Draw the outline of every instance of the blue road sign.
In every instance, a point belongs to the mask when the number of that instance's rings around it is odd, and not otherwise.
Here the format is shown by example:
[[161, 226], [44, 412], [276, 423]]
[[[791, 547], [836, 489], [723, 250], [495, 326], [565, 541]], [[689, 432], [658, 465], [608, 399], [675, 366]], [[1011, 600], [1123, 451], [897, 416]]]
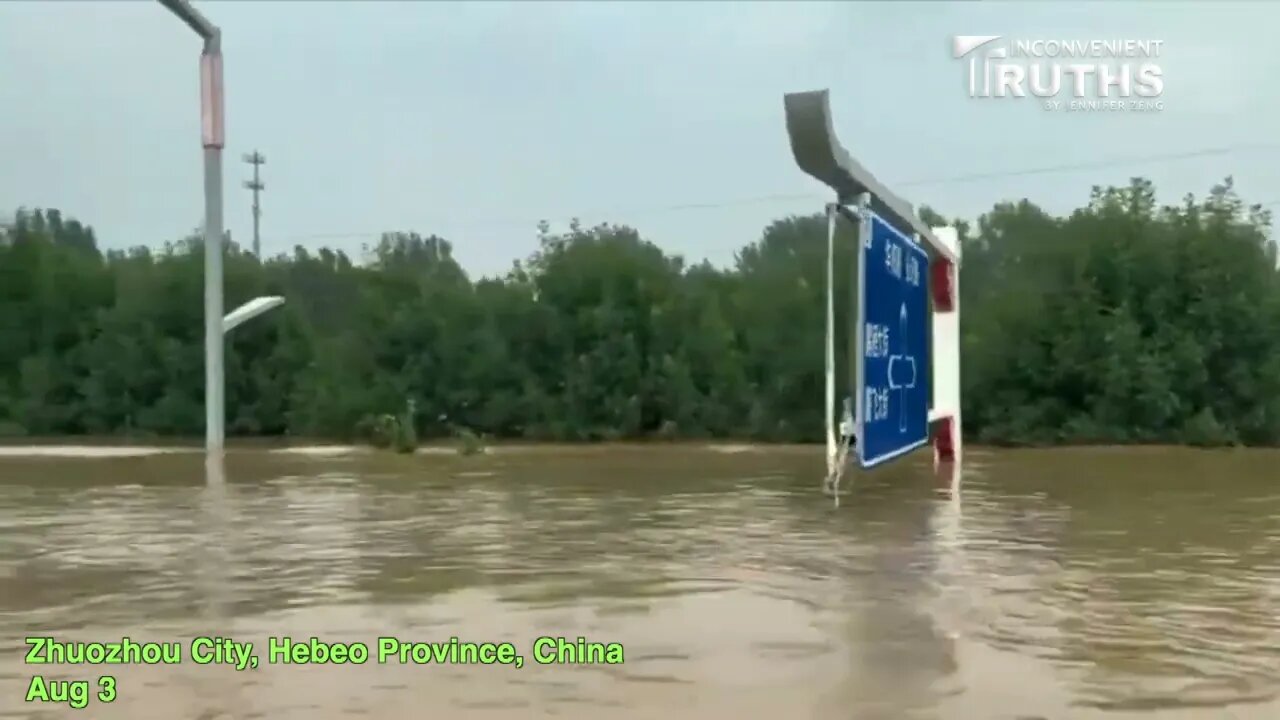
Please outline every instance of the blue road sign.
[[862, 467], [869, 468], [903, 455], [927, 442], [930, 368], [927, 279], [929, 258], [925, 250], [876, 214], [870, 213], [869, 232], [862, 232], [861, 253], [859, 322], [862, 330], [862, 348], [858, 390], [861, 407], [857, 437], [858, 456]]

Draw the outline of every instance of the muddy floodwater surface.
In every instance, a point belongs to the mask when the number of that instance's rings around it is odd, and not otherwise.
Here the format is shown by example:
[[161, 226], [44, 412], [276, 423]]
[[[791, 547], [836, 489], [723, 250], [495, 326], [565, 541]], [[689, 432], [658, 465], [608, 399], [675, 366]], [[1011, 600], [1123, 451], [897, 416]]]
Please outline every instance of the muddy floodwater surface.
[[[969, 451], [959, 498], [936, 492], [927, 451], [860, 478], [838, 509], [819, 494], [823, 460], [819, 448], [705, 448], [653, 446], [516, 449], [478, 456], [232, 451], [210, 478], [200, 453], [178, 452], [71, 458], [10, 452], [0, 464], [0, 718], [78, 717], [99, 720], [421, 718], [849, 719], [1280, 718], [1280, 453], [1264, 451], [1117, 450]], [[176, 652], [179, 663], [28, 664], [28, 637], [53, 638], [36, 659], [104, 659], [116, 649], [75, 643], [156, 643], [147, 653]]]

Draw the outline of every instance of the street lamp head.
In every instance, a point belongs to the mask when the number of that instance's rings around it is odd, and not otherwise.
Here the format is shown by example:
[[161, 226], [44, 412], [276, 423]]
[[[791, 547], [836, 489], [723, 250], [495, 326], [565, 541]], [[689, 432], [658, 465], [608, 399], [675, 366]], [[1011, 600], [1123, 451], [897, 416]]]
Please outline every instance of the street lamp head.
[[230, 313], [226, 314], [222, 320], [222, 331], [224, 335], [232, 329], [247, 321], [283, 304], [286, 300], [280, 296], [262, 296], [245, 303]]

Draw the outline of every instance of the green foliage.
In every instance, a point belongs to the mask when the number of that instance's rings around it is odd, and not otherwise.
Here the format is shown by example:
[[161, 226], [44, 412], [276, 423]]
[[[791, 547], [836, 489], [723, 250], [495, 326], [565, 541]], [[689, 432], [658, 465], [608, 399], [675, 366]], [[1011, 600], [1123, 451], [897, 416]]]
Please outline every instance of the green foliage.
[[[410, 453], [422, 438], [457, 437], [461, 453], [483, 451], [482, 437], [564, 440], [739, 437], [771, 441], [808, 441], [821, 439], [825, 219], [815, 215], [778, 219], [725, 270], [667, 255], [631, 228], [606, 225], [553, 234], [541, 226], [538, 251], [500, 278], [469, 279], [442, 238], [390, 232], [357, 263], [339, 251], [302, 249], [261, 262], [230, 244], [225, 265], [227, 307], [264, 293], [286, 296], [286, 306], [233, 331], [226, 344], [228, 433], [346, 438]], [[961, 223], [965, 430], [980, 442], [1008, 444], [1170, 442], [1209, 445], [1280, 443], [1280, 282], [1267, 214], [1240, 201], [1229, 180], [1201, 199], [1158, 208], [1151, 184], [1135, 179], [1128, 187], [1095, 189], [1087, 206], [1057, 218], [1026, 201], [1000, 204], [973, 224]], [[201, 435], [203, 428], [202, 247], [196, 236], [153, 250], [99, 252], [92, 229], [53, 210], [20, 211], [0, 240], [0, 435]], [[849, 298], [853, 242], [841, 236], [837, 297]]]
[[357, 425], [357, 436], [376, 448], [385, 449], [394, 447], [401, 434], [401, 422], [395, 416], [388, 414], [374, 416], [365, 416]]
[[965, 429], [981, 441], [1016, 444], [1168, 442], [1206, 445], [1279, 443], [1280, 427], [1280, 284], [1274, 243], [1268, 237], [1270, 217], [1258, 207], [1245, 207], [1228, 179], [1200, 203], [1189, 197], [1179, 206], [1156, 207], [1152, 184], [1137, 178], [1126, 188], [1094, 188], [1089, 205], [1064, 218], [1053, 218], [1028, 203], [997, 205], [966, 238], [962, 289]]

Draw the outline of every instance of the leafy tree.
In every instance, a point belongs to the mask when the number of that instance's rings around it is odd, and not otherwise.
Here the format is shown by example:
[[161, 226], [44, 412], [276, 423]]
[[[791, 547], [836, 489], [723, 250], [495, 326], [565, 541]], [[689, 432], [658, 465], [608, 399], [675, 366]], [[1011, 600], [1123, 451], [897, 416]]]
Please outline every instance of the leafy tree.
[[[230, 435], [357, 437], [390, 416], [407, 438], [494, 436], [568, 440], [737, 437], [776, 441], [820, 439], [827, 219], [811, 214], [778, 219], [741, 250], [731, 268], [686, 264], [627, 226], [574, 224], [563, 234], [540, 225], [537, 250], [502, 277], [472, 280], [455, 261], [448, 240], [409, 232], [386, 232], [358, 263], [339, 251], [302, 249], [261, 262], [228, 240], [225, 269], [228, 308], [259, 294], [284, 294], [286, 306], [235, 331], [227, 342], [227, 416]], [[1242, 202], [1229, 178], [1204, 196], [1162, 208], [1149, 181], [1093, 190], [1085, 207], [1057, 218], [1027, 200], [999, 204], [972, 223], [956, 221], [964, 252], [962, 350], [966, 429], [978, 442], [1012, 444], [1153, 442], [1270, 445], [1280, 444], [1280, 277], [1268, 212]], [[53, 209], [20, 209], [0, 240], [0, 435], [153, 434], [199, 437], [203, 431], [202, 240], [194, 234], [158, 249], [100, 252], [93, 229]], [[856, 269], [852, 228], [841, 220], [837, 233], [837, 321], [847, 328]], [[946, 220], [924, 207], [921, 215], [935, 226]], [[840, 343], [838, 364], [847, 368], [848, 347]]]

